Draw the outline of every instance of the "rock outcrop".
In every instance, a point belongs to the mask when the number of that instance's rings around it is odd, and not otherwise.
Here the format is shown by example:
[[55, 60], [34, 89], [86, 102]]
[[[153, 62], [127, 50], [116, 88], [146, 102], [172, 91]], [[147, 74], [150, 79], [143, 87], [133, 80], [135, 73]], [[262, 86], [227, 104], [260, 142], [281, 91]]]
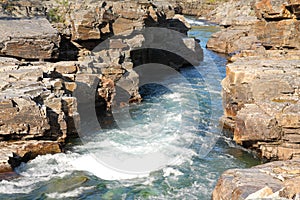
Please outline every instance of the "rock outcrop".
[[[210, 48], [216, 51], [230, 54], [229, 63], [227, 66], [226, 78], [222, 81], [224, 108], [225, 112], [223, 118], [225, 125], [233, 130], [234, 134], [234, 140], [246, 147], [258, 150], [261, 156], [269, 160], [276, 159], [289, 159], [293, 157], [298, 157], [300, 152], [299, 139], [299, 80], [299, 65], [300, 49], [299, 45], [300, 37], [300, 22], [297, 18], [297, 9], [290, 9], [290, 7], [296, 7], [300, 2], [293, 1], [283, 5], [283, 1], [258, 1], [248, 5], [242, 4], [249, 9], [254, 11], [256, 18], [245, 23], [235, 23], [229, 19], [228, 27], [214, 35], [207, 45]], [[249, 16], [249, 14], [242, 12], [241, 16]]]
[[299, 61], [300, 51], [283, 51], [273, 50], [267, 52], [265, 56], [260, 52], [260, 54], [239, 58], [234, 62], [227, 65], [227, 77], [222, 81], [225, 116], [225, 121], [233, 125], [234, 133], [234, 140], [239, 143], [248, 147], [258, 149], [262, 157], [269, 159], [289, 159], [300, 155], [299, 142], [300, 136], [299, 132], [300, 128], [299, 123], [299, 85], [300, 81], [299, 76]]
[[52, 59], [58, 57], [58, 50], [60, 39], [58, 31], [53, 28], [49, 22], [45, 19], [24, 19], [8, 18], [6, 19], [0, 19], [0, 56], [8, 56], [20, 58], [33, 59]]
[[[1, 37], [0, 42], [0, 55], [6, 57], [0, 57], [0, 163], [0, 172], [10, 171], [21, 163], [29, 160], [41, 154], [61, 152], [66, 138], [78, 136], [81, 126], [87, 123], [104, 123], [100, 116], [111, 110], [112, 106], [121, 107], [132, 102], [141, 102], [141, 97], [139, 93], [139, 74], [133, 69], [137, 66], [151, 62], [157, 62], [177, 69], [185, 65], [196, 64], [202, 59], [202, 52], [198, 43], [193, 38], [187, 38], [186, 34], [189, 29], [181, 16], [174, 18], [175, 12], [174, 7], [162, 1], [157, 4], [141, 1], [126, 1], [122, 2], [114, 1], [79, 1], [75, 0], [63, 1], [18, 1], [4, 0], [1, 5], [0, 16]], [[146, 27], [161, 28], [167, 28], [178, 33], [173, 37], [170, 33], [157, 43], [157, 37], [151, 37], [150, 32], [145, 31]], [[171, 54], [164, 50], [164, 45], [161, 41], [169, 45], [172, 50], [177, 49], [181, 56]], [[157, 58], [157, 52], [146, 49], [155, 46], [162, 56]], [[126, 98], [118, 98], [118, 88], [121, 88]], [[89, 116], [91, 112], [97, 116]]]
[[271, 1], [267, 1], [237, 2], [233, 1], [226, 4], [228, 8], [236, 8], [230, 10], [219, 7], [216, 12], [221, 13], [220, 19], [215, 20], [225, 27], [221, 32], [218, 32], [212, 36], [207, 45], [208, 48], [221, 53], [235, 53], [243, 50], [256, 49], [258, 45], [266, 49], [299, 49], [299, 40], [300, 38], [299, 33], [298, 6], [299, 2], [294, 1], [289, 4], [281, 4], [286, 1]]
[[[30, 63], [26, 62], [21, 62], [15, 59], [9, 58], [0, 58], [1, 65], [0, 72], [1, 76], [0, 97], [0, 135], [1, 161], [3, 164], [0, 171], [12, 170], [8, 166], [8, 157], [12, 152], [21, 158], [27, 153], [30, 159], [43, 154], [61, 152], [61, 146], [66, 138], [77, 134], [77, 128], [80, 119], [77, 110], [77, 99], [69, 96], [70, 92], [70, 81], [58, 76], [61, 66], [59, 62], [55, 64], [34, 62]], [[65, 65], [63, 71], [69, 70]]]
[[32, 140], [28, 141], [6, 142], [0, 142], [1, 153], [0, 156], [0, 173], [7, 172], [11, 172], [14, 168], [19, 166], [22, 162], [27, 162], [32, 159], [36, 157], [38, 155], [43, 155], [52, 153], [52, 154], [56, 153], [60, 153], [62, 151], [59, 143], [54, 141], [41, 141]]
[[[299, 45], [300, 37], [299, 9], [300, 1], [263, 0], [250, 2], [232, 1], [219, 8], [214, 17], [223, 26], [223, 30], [213, 35], [206, 46], [217, 52], [229, 54], [229, 61], [226, 68], [226, 78], [222, 81], [224, 114], [222, 121], [226, 127], [232, 130], [234, 140], [239, 144], [256, 151], [265, 160], [288, 160], [290, 161], [274, 162], [248, 169], [233, 169], [225, 172], [219, 180], [213, 193], [213, 199], [298, 199], [300, 195], [299, 187], [300, 127], [300, 96], [299, 89], [300, 78], [299, 74], [300, 68], [300, 49]], [[223, 12], [224, 7], [231, 8], [232, 12], [227, 18], [223, 18], [227, 11]]]
[[298, 199], [300, 196], [300, 190], [299, 186], [300, 178], [300, 160], [293, 160], [289, 161], [281, 161], [273, 162], [248, 169], [231, 169], [223, 173], [218, 182], [213, 193], [212, 200], [218, 200], [220, 199], [225, 200], [238, 200], [275, 199]]

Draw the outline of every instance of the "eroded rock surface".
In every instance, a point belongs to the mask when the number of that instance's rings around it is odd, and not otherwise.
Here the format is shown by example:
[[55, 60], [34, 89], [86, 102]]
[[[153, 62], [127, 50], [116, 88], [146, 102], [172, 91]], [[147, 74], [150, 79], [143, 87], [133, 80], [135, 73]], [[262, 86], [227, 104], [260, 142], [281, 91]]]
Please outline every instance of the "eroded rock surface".
[[33, 59], [52, 59], [58, 57], [58, 50], [60, 39], [58, 31], [53, 28], [49, 22], [45, 19], [26, 19], [9, 18], [5, 19], [0, 19], [0, 55], [22, 58]]
[[34, 158], [38, 155], [42, 155], [49, 154], [59, 153], [62, 151], [59, 143], [55, 141], [39, 141], [31, 140], [29, 141], [6, 142], [1, 141], [0, 144], [1, 151], [0, 156], [0, 173], [13, 171], [11, 170], [21, 164], [21, 162], [26, 162]]
[[[207, 47], [215, 51], [222, 53], [234, 53], [242, 51], [242, 50], [255, 49], [259, 46], [268, 49], [278, 49], [282, 48], [289, 49], [299, 49], [299, 42], [300, 38], [299, 33], [298, 6], [300, 3], [299, 1], [290, 1], [287, 5], [285, 1], [277, 0], [269, 0], [265, 1], [232, 1], [223, 5], [229, 9], [224, 9], [221, 5], [215, 12], [222, 16], [218, 17], [217, 15], [215, 20], [225, 27], [221, 32], [215, 33], [209, 41]], [[233, 8], [230, 11], [229, 8]]]
[[223, 173], [219, 180], [213, 193], [212, 199], [215, 200], [221, 199], [224, 200], [230, 200], [243, 199], [247, 200], [266, 199], [298, 199], [300, 195], [299, 180], [300, 182], [300, 163], [299, 159], [282, 162], [284, 161], [279, 161], [266, 164], [258, 166], [248, 169], [231, 169]]
[[262, 156], [268, 159], [289, 159], [293, 157], [299, 156], [300, 151], [299, 146], [299, 120], [300, 114], [299, 105], [299, 82], [300, 84], [299, 74], [300, 64], [298, 59], [300, 55], [300, 51], [294, 51], [294, 53], [284, 53], [284, 51], [273, 51], [269, 57], [251, 56], [240, 58], [233, 63], [227, 65], [227, 77], [223, 80], [222, 85], [224, 90], [223, 95], [225, 114], [226, 118], [235, 122], [233, 126], [234, 132], [234, 140], [251, 148], [258, 148]]
[[[299, 145], [299, 85], [299, 67], [300, 49], [299, 45], [300, 37], [299, 20], [297, 20], [297, 13], [296, 9], [291, 10], [290, 6], [299, 4], [300, 2], [296, 1], [286, 3], [282, 1], [255, 1], [250, 4], [240, 4], [255, 11], [256, 20], [238, 24], [234, 22], [230, 22], [227, 28], [220, 32], [216, 33], [208, 43], [208, 47], [218, 52], [227, 53], [231, 54], [227, 68], [226, 78], [222, 81], [224, 108], [225, 112], [223, 118], [225, 125], [233, 130], [234, 134], [234, 140], [246, 147], [258, 150], [261, 156], [270, 160], [275, 159], [290, 159], [293, 157], [298, 157], [300, 152]], [[252, 16], [251, 14], [242, 12], [241, 16]], [[232, 4], [239, 8], [239, 4]]]
[[[1, 6], [0, 16], [2, 35], [0, 42], [0, 54], [7, 57], [0, 57], [0, 148], [4, 150], [0, 155], [2, 164], [0, 171], [8, 171], [20, 164], [33, 158], [38, 154], [55, 153], [61, 151], [60, 147], [64, 145], [66, 138], [76, 136], [80, 133], [81, 125], [88, 125], [92, 123], [102, 123], [100, 115], [111, 110], [112, 106], [121, 107], [132, 102], [141, 102], [141, 97], [138, 91], [139, 87], [139, 75], [133, 68], [151, 62], [156, 62], [167, 65], [176, 69], [186, 65], [195, 64], [202, 60], [202, 51], [198, 43], [193, 38], [187, 38], [186, 34], [189, 28], [181, 15], [174, 17], [176, 12], [175, 7], [167, 2], [159, 1], [155, 4], [147, 1], [86, 1], [71, 0], [67, 1], [19, 1], [3, 0]], [[160, 35], [157, 31], [156, 36], [143, 33], [146, 27], [167, 28], [179, 34]], [[116, 97], [119, 88], [123, 89], [124, 98]], [[146, 49], [152, 46], [158, 49], [161, 56], [157, 58], [158, 52]], [[170, 53], [167, 49], [172, 49], [175, 53]], [[16, 149], [25, 149], [22, 153]], [[181, 56], [176, 55], [177, 51]], [[163, 39], [158, 40], [158, 36]]]
[[[299, 1], [263, 0], [265, 1], [253, 1], [249, 4], [232, 1], [232, 6], [236, 11], [220, 22], [225, 28], [213, 36], [206, 46], [215, 51], [230, 54], [226, 70], [226, 78], [222, 81], [224, 114], [222, 120], [227, 128], [233, 130], [233, 139], [243, 146], [257, 151], [261, 157], [267, 160], [290, 160], [282, 162], [273, 162], [248, 169], [235, 169], [227, 171], [220, 177], [213, 194], [213, 199], [296, 199], [300, 198], [299, 189], [300, 178], [299, 180], [300, 134], [300, 100], [299, 86], [300, 80], [300, 59], [299, 36], [300, 32], [298, 11]], [[240, 16], [235, 19], [230, 16]]]

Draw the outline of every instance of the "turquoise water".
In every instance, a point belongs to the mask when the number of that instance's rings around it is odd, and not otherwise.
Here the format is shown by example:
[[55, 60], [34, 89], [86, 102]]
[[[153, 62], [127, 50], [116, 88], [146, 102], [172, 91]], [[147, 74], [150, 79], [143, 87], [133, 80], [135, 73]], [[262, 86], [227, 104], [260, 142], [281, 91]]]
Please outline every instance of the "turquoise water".
[[[170, 77], [164, 82], [164, 86], [153, 84], [142, 87], [140, 92], [144, 95], [144, 103], [136, 105], [131, 105], [128, 110], [119, 110], [120, 113], [130, 110], [131, 121], [122, 120], [123, 129], [116, 129], [102, 130], [97, 133], [92, 141], [88, 142], [83, 145], [79, 139], [71, 142], [68, 147], [67, 153], [61, 154], [40, 156], [28, 163], [21, 166], [16, 170], [20, 177], [13, 180], [0, 180], [0, 199], [124, 199], [128, 200], [135, 199], [209, 199], [218, 178], [226, 169], [235, 168], [248, 168], [260, 162], [246, 151], [238, 147], [229, 139], [223, 136], [218, 122], [223, 112], [220, 93], [221, 89], [220, 82], [225, 76], [225, 70], [226, 58], [205, 49], [206, 42], [214, 31], [218, 31], [217, 27], [199, 23], [188, 34], [199, 39], [204, 51], [204, 61], [197, 66], [182, 69], [180, 75]], [[159, 149], [170, 161], [166, 165], [134, 175], [128, 177], [128, 174], [111, 174], [109, 167], [98, 164], [93, 155], [100, 153], [104, 155], [116, 149], [121, 149], [125, 152], [129, 151], [141, 155], [146, 152], [154, 153]], [[103, 145], [105, 140], [115, 145]], [[188, 82], [182, 82], [183, 77]]]

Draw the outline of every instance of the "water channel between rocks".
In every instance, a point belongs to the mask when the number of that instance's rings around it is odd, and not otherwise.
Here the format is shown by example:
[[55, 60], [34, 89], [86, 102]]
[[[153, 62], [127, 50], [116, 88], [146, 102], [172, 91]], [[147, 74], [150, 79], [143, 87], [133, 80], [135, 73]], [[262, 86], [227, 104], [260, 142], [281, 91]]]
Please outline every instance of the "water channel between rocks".
[[[175, 88], [173, 92], [168, 88], [153, 84], [140, 88], [145, 100], [139, 105], [132, 104], [129, 109], [131, 117], [135, 124], [129, 124], [121, 129], [100, 130], [92, 143], [82, 145], [79, 139], [71, 142], [68, 146], [65, 154], [39, 156], [30, 162], [22, 165], [16, 170], [20, 177], [12, 180], [0, 180], [0, 199], [190, 199], [210, 199], [212, 191], [218, 178], [226, 169], [235, 168], [247, 168], [260, 163], [251, 154], [235, 145], [231, 140], [222, 135], [219, 125], [219, 119], [223, 114], [222, 106], [220, 81], [225, 77], [226, 58], [205, 49], [206, 42], [213, 32], [217, 31], [218, 27], [197, 21], [189, 32], [189, 35], [200, 40], [204, 53], [204, 60], [198, 66], [181, 69], [181, 77], [172, 76], [163, 84]], [[180, 159], [160, 169], [154, 170], [143, 176], [129, 179], [125, 177], [112, 175], [105, 167], [96, 165], [92, 156], [93, 152], [110, 152], [114, 150], [111, 146], [101, 146], [104, 140], [114, 144], [125, 151], [129, 149], [139, 152], [155, 152], [163, 144], [168, 144], [163, 147], [163, 152], [173, 152], [180, 153]], [[143, 141], [137, 141], [138, 138], [133, 138], [133, 133], [142, 133], [146, 135], [152, 135], [152, 137], [142, 137]], [[187, 140], [189, 145], [184, 145], [173, 138], [178, 136], [180, 141]], [[187, 80], [189, 85], [181, 81], [182, 76]], [[191, 94], [196, 94], [196, 98], [191, 98]], [[189, 109], [196, 106], [198, 110]], [[210, 83], [215, 87], [207, 87]], [[126, 125], [126, 120], [121, 123]], [[219, 138], [214, 143], [215, 137]]]

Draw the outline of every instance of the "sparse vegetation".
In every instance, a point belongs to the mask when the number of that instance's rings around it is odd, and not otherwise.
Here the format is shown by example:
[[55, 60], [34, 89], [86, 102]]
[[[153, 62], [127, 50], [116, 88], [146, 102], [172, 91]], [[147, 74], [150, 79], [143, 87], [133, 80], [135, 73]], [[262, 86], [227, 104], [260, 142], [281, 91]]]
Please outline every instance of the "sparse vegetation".
[[222, 2], [225, 2], [225, 0], [206, 0], [206, 2], [210, 4], [214, 4]]
[[49, 9], [49, 11], [47, 13], [47, 17], [50, 22], [58, 23], [62, 23], [66, 20], [66, 16], [68, 13], [69, 9], [69, 5], [70, 5], [68, 0], [62, 0], [60, 1], [58, 0], [56, 1], [59, 6], [58, 7]]

